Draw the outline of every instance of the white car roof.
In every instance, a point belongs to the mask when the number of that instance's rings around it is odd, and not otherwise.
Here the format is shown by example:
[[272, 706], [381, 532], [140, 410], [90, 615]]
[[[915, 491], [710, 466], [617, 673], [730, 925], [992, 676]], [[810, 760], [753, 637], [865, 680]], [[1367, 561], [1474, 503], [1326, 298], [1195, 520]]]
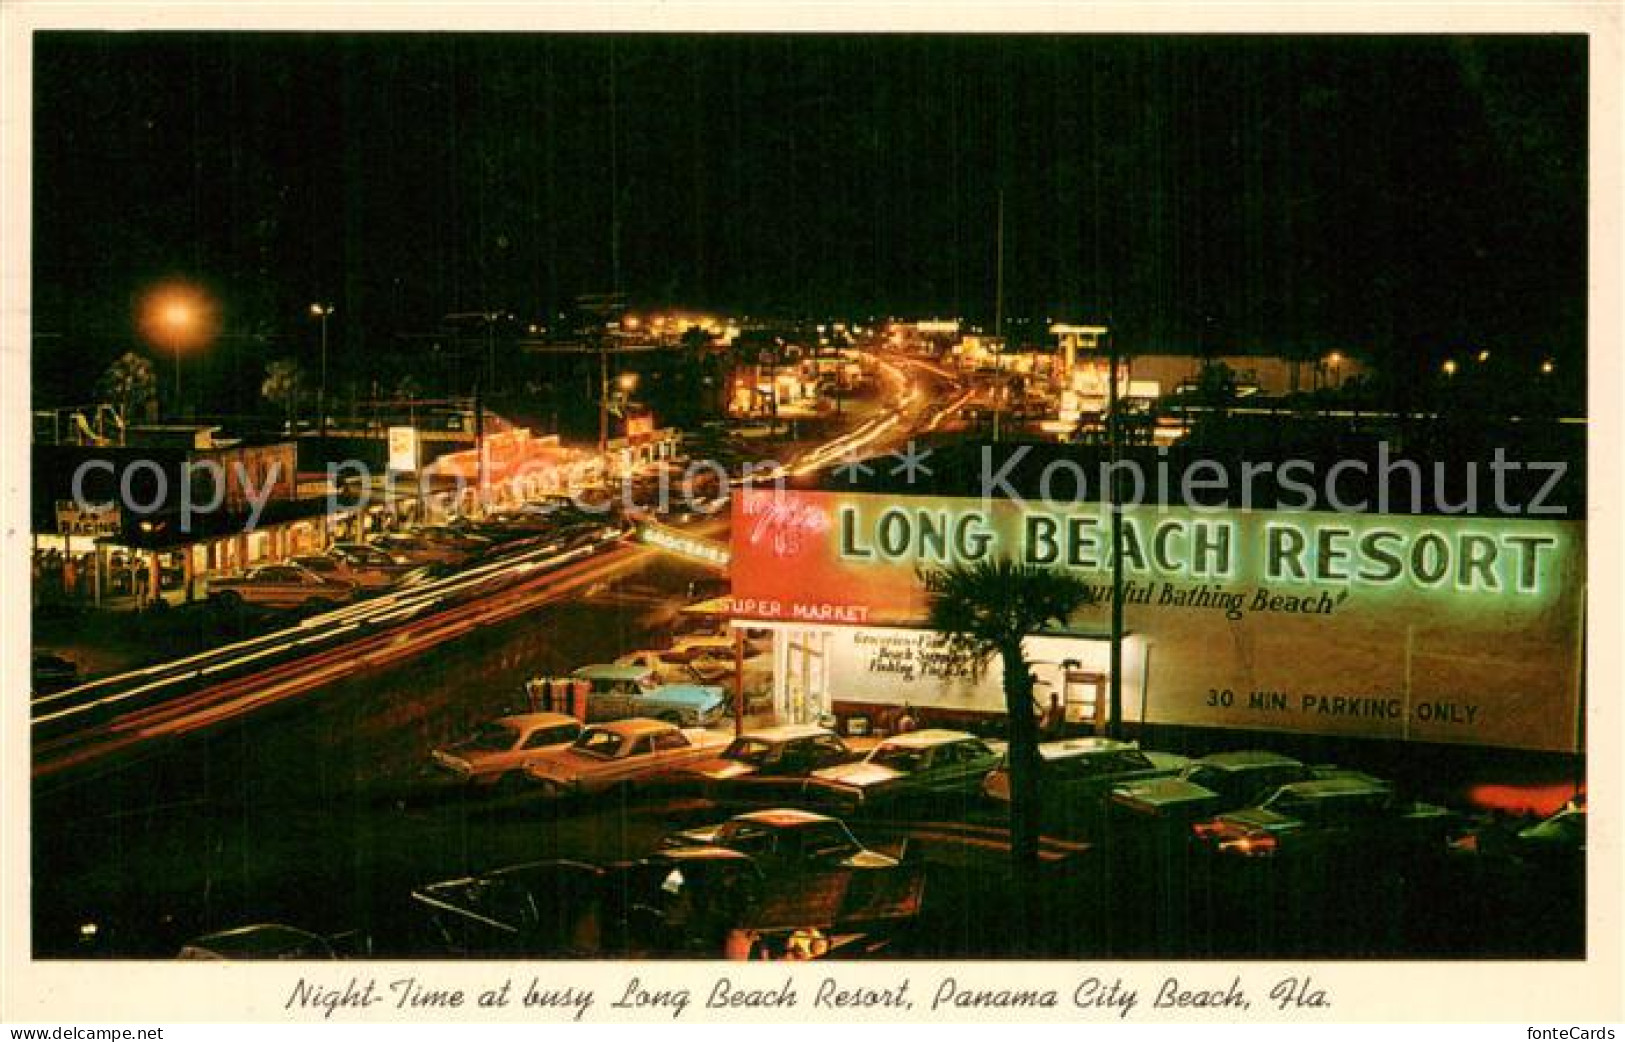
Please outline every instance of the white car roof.
[[969, 733], [942, 729], [926, 729], [889, 736], [882, 744], [892, 747], [915, 748], [927, 748], [959, 741], [973, 739], [977, 737]]
[[822, 736], [835, 734], [830, 729], [814, 724], [790, 724], [748, 731], [740, 737], [771, 742], [783, 742], [800, 738]]
[[520, 729], [565, 725], [580, 722], [576, 718], [567, 714], [547, 712], [518, 714], [505, 716], [492, 721], [501, 724], [507, 724]]

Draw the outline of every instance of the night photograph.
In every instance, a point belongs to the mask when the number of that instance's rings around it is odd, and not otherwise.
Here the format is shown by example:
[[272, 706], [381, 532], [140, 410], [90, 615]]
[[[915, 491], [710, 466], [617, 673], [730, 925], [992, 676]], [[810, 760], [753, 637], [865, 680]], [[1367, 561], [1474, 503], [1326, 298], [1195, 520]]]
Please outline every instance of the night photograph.
[[[274, 994], [288, 1017], [441, 1002], [370, 964], [523, 963], [537, 1005], [594, 999], [538, 992], [562, 962], [659, 966], [812, 962], [781, 1007], [958, 1010], [1310, 1009], [1329, 1002], [1306, 981], [1243, 980], [1232, 968], [1267, 961], [1580, 964], [1599, 953], [1586, 885], [1591, 642], [1587, 545], [1594, 40], [1583, 32], [1422, 34], [51, 30], [30, 33], [26, 381], [31, 431], [14, 556], [31, 561], [26, 792], [27, 949], [35, 965], [231, 960], [353, 964]], [[953, 977], [839, 990], [827, 974], [847, 962], [1140, 965], [1139, 995], [1073, 979], [1057, 993], [1001, 991]], [[684, 1010], [620, 975], [597, 994], [598, 1007]], [[768, 1006], [773, 996], [704, 988], [695, 1005]]]

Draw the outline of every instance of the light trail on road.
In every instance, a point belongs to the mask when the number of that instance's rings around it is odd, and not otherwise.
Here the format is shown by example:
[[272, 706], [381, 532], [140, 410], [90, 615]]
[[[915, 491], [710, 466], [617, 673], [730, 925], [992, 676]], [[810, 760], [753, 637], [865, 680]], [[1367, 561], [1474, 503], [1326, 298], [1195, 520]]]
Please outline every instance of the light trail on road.
[[[362, 671], [390, 665], [534, 607], [554, 602], [642, 563], [660, 550], [623, 543], [621, 532], [565, 551], [557, 540], [475, 565], [412, 590], [391, 592], [306, 618], [276, 631], [182, 658], [107, 677], [33, 699], [35, 777], [50, 776], [142, 741], [187, 733], [283, 700]], [[968, 391], [936, 411], [921, 429], [924, 413], [910, 416], [922, 394], [903, 367], [913, 367], [958, 389], [959, 384], [947, 371], [916, 359], [878, 362], [898, 398], [886, 412], [810, 450], [765, 478], [808, 474], [862, 451], [894, 433], [934, 428], [969, 399]], [[41, 726], [74, 728], [60, 734], [41, 733]], [[712, 529], [725, 523], [715, 518], [698, 527]]]
[[[623, 543], [586, 560], [572, 559], [562, 568], [534, 572], [523, 584], [492, 594], [494, 599], [475, 602], [435, 614], [425, 619], [310, 654], [236, 680], [224, 680], [203, 690], [171, 698], [157, 705], [129, 711], [101, 724], [36, 744], [34, 776], [44, 778], [147, 739], [188, 732], [308, 691], [339, 679], [416, 655], [477, 628], [563, 598], [585, 587], [640, 564], [658, 550]], [[358, 632], [362, 624], [350, 619], [331, 634]]]

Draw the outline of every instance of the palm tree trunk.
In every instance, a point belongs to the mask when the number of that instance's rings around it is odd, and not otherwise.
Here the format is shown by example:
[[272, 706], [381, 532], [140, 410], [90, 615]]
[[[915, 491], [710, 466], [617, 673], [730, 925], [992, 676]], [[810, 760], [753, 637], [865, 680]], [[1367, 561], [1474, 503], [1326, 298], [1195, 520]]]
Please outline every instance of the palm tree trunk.
[[1012, 860], [1012, 883], [1019, 919], [1018, 936], [1031, 943], [1033, 932], [1040, 927], [1037, 884], [1040, 819], [1038, 777], [1038, 730], [1033, 708], [1031, 675], [1020, 644], [1002, 649], [1004, 694], [1006, 698], [1009, 741], [1007, 756], [1010, 785], [1010, 845]]

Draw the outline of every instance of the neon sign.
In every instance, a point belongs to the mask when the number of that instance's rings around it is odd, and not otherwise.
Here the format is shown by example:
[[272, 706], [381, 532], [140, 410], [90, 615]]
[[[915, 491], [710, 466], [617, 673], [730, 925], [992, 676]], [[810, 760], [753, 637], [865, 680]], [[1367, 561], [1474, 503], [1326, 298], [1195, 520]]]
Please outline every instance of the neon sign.
[[731, 561], [731, 553], [729, 548], [714, 541], [691, 535], [650, 522], [643, 522], [638, 526], [637, 535], [640, 542], [688, 559], [726, 569]]
[[[1493, 522], [1428, 517], [1235, 512], [1227, 515], [1128, 509], [1122, 523], [1123, 570], [1130, 576], [1178, 579], [1229, 580], [1249, 576], [1260, 582], [1426, 590], [1446, 588], [1473, 594], [1537, 595], [1564, 548], [1563, 531], [1553, 523]], [[836, 557], [845, 562], [937, 568], [1007, 555], [1026, 563], [1098, 574], [1111, 570], [1110, 519], [1104, 512], [1063, 513], [974, 506], [948, 506], [940, 499], [919, 507], [863, 497], [835, 504]], [[756, 515], [777, 525], [794, 516], [803, 532], [817, 532], [821, 525], [805, 523], [809, 507], [793, 499]]]

